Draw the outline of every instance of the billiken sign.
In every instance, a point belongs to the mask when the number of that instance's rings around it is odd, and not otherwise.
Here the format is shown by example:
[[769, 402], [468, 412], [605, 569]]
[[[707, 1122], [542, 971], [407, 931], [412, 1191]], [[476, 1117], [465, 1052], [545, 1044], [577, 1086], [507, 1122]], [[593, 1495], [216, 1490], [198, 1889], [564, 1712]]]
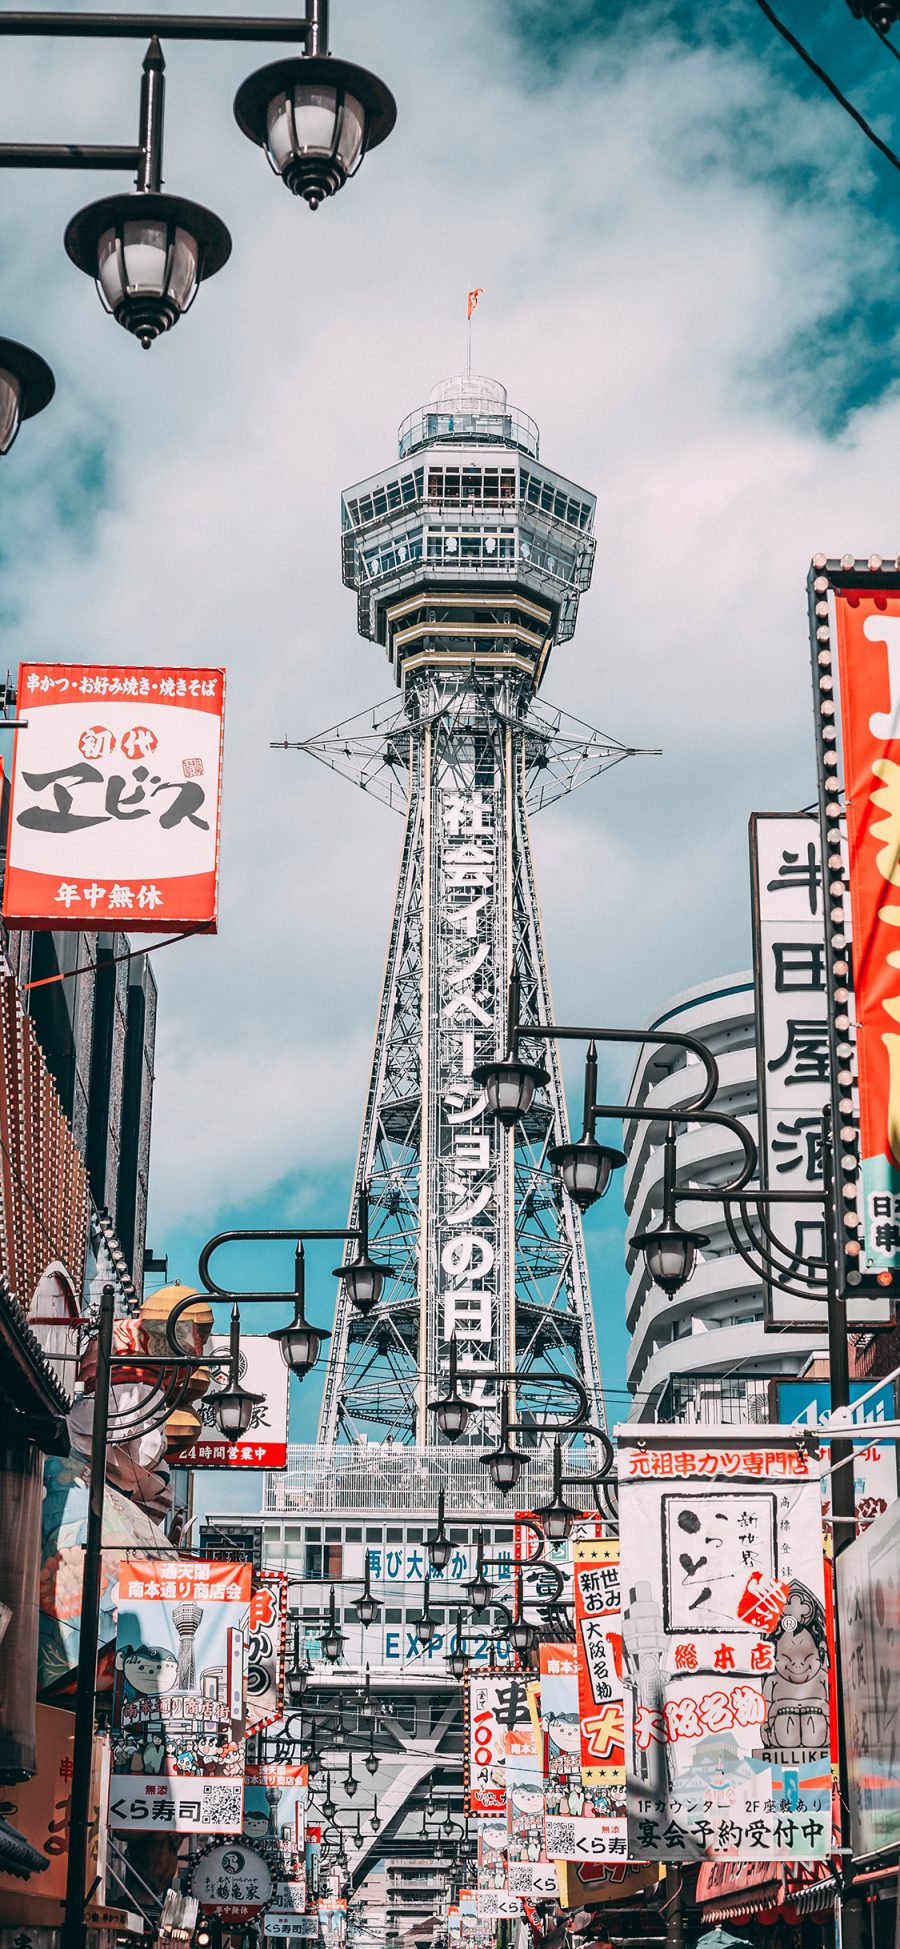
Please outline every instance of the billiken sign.
[[102, 665], [23, 664], [18, 677], [17, 709], [24, 726], [16, 732], [3, 915], [8, 926], [38, 929], [172, 931], [215, 930], [224, 694], [222, 670]]

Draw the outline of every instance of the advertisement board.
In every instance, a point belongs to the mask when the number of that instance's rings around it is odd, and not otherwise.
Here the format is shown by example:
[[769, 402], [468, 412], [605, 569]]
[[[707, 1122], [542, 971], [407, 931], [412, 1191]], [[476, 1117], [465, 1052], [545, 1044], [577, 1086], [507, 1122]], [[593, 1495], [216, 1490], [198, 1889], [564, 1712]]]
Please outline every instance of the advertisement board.
[[579, 1541], [574, 1544], [574, 1595], [580, 1725], [580, 1757], [584, 1785], [625, 1787], [624, 1690], [622, 1681], [620, 1568], [618, 1539]]
[[243, 1821], [244, 1720], [244, 1635], [248, 1620], [252, 1572], [250, 1564], [133, 1557], [122, 1561], [119, 1577], [115, 1675], [112, 1712], [113, 1766], [110, 1799], [110, 1825], [113, 1830], [211, 1834], [241, 1834]]
[[[206, 1395], [195, 1406], [204, 1426], [196, 1441], [179, 1457], [179, 1466], [207, 1469], [284, 1470], [287, 1464], [289, 1373], [276, 1344], [265, 1335], [242, 1333], [240, 1343], [240, 1384], [263, 1398], [254, 1405], [251, 1425], [235, 1444], [229, 1443], [216, 1426], [214, 1411], [215, 1395], [228, 1384], [227, 1366], [219, 1368]], [[208, 1352], [227, 1357], [229, 1342], [227, 1334], [212, 1334], [208, 1343]]]
[[545, 1839], [547, 1856], [556, 1859], [587, 1860], [624, 1859], [627, 1855], [626, 1802], [623, 1778], [599, 1786], [585, 1786], [581, 1768], [581, 1717], [579, 1707], [578, 1651], [575, 1642], [540, 1644], [540, 1709], [545, 1738], [546, 1806]]
[[247, 1845], [242, 1838], [239, 1842], [219, 1842], [205, 1849], [193, 1862], [190, 1872], [190, 1889], [204, 1914], [214, 1915], [230, 1927], [241, 1927], [252, 1921], [267, 1908], [274, 1894], [274, 1884], [268, 1863], [261, 1851]]
[[281, 1714], [283, 1703], [288, 1591], [287, 1573], [278, 1571], [260, 1571], [254, 1575], [248, 1624], [246, 1678], [246, 1723], [248, 1736], [275, 1722]]
[[[765, 1189], [823, 1192], [822, 1116], [830, 1100], [830, 1063], [825, 948], [825, 892], [823, 887], [819, 822], [816, 816], [756, 813], [750, 819], [750, 851], [757, 1042], [760, 1184]], [[767, 1224], [781, 1245], [784, 1270], [792, 1259], [824, 1259], [824, 1220], [822, 1207], [812, 1202], [775, 1204], [766, 1214]], [[765, 1327], [781, 1332], [786, 1326], [818, 1328], [827, 1325], [827, 1299], [787, 1293], [767, 1280], [764, 1287]]]
[[530, 1727], [525, 1683], [515, 1673], [505, 1676], [484, 1675], [469, 1671], [465, 1683], [465, 1756], [464, 1771], [466, 1815], [504, 1815], [506, 1810], [505, 1783], [506, 1735], [517, 1727]]
[[113, 928], [160, 933], [216, 929], [224, 683], [223, 670], [25, 663], [18, 673], [18, 710], [27, 723], [15, 735], [3, 916], [7, 926], [92, 932]]
[[896, 1502], [839, 1555], [836, 1565], [837, 1606], [842, 1658], [842, 1698], [849, 1781], [850, 1836], [854, 1857], [864, 1857], [900, 1845], [900, 1655], [900, 1502]]
[[808, 583], [816, 724], [820, 816], [828, 901], [825, 946], [833, 1123], [840, 1194], [837, 1231], [840, 1284], [847, 1296], [851, 1324], [890, 1324], [890, 1300], [900, 1284], [900, 991], [896, 963], [900, 876], [897, 858], [900, 758], [897, 687], [900, 682], [900, 578], [895, 563], [817, 557], [813, 560]]
[[637, 1860], [683, 1860], [687, 1853], [735, 1858], [824, 1859], [832, 1849], [831, 1668], [825, 1594], [820, 1464], [791, 1429], [688, 1428], [641, 1425], [640, 1433], [617, 1429], [623, 1621], [623, 1672], [631, 1703], [628, 1748], [628, 1855]]

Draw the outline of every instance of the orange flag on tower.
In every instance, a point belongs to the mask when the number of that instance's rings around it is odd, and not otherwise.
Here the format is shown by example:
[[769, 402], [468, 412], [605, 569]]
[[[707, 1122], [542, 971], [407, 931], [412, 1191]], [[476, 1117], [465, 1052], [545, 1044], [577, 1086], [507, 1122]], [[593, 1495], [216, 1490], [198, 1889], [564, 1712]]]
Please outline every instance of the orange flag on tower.
[[468, 292], [467, 303], [467, 319], [470, 320], [478, 302], [480, 295], [483, 295], [483, 287], [476, 287]]

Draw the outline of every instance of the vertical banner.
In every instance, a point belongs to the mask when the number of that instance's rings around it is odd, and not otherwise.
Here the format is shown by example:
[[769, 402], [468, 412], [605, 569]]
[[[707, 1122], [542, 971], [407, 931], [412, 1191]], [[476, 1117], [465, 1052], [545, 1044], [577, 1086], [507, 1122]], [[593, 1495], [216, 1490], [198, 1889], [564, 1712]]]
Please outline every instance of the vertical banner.
[[246, 1724], [248, 1737], [280, 1718], [284, 1697], [284, 1678], [288, 1588], [288, 1574], [278, 1571], [261, 1571], [254, 1575], [248, 1625], [246, 1675]]
[[[807, 815], [754, 814], [749, 822], [757, 1044], [760, 1180], [763, 1188], [810, 1191], [823, 1187], [822, 1116], [830, 1097], [830, 1063], [825, 948], [825, 905], [818, 820]], [[823, 1210], [812, 1203], [778, 1204], [767, 1215], [767, 1222], [782, 1246], [784, 1258], [824, 1258]], [[826, 1300], [794, 1298], [767, 1282], [764, 1288], [766, 1328], [824, 1328], [827, 1324]]]
[[580, 1757], [584, 1785], [620, 1788], [624, 1812], [625, 1763], [619, 1546], [618, 1538], [574, 1543], [574, 1594], [580, 1724]]
[[117, 1831], [163, 1830], [199, 1834], [241, 1834], [243, 1815], [245, 1632], [251, 1600], [251, 1565], [183, 1559], [131, 1559], [122, 1561], [119, 1578], [116, 1672], [113, 1705], [113, 1769], [110, 1798], [110, 1826]]
[[579, 1707], [578, 1651], [573, 1642], [540, 1645], [541, 1712], [546, 1741], [546, 1852], [551, 1858], [579, 1860], [624, 1859], [628, 1853], [624, 1786], [620, 1783], [585, 1788], [581, 1767], [581, 1717]]
[[629, 1855], [635, 1860], [677, 1860], [710, 1854], [735, 1859], [825, 1859], [832, 1849], [831, 1705], [819, 1462], [788, 1429], [642, 1428], [618, 1430], [624, 1674], [632, 1699], [628, 1782]]
[[506, 1736], [506, 1767], [508, 1886], [511, 1894], [531, 1900], [556, 1899], [557, 1887], [554, 1865], [545, 1856], [544, 1836], [545, 1824], [545, 1798], [542, 1759], [536, 1747], [531, 1729], [522, 1728]]
[[505, 1779], [505, 1745], [507, 1732], [530, 1725], [525, 1682], [515, 1674], [500, 1676], [479, 1675], [470, 1670], [466, 1676], [464, 1703], [465, 1715], [465, 1805], [467, 1815], [500, 1815], [506, 1812]]
[[245, 1777], [243, 1834], [264, 1857], [271, 1873], [274, 1889], [267, 1932], [276, 1935], [283, 1932], [278, 1925], [283, 1917], [304, 1912], [306, 1904], [305, 1837], [305, 1816], [308, 1799], [308, 1772], [304, 1765], [273, 1762], [248, 1766]]
[[224, 699], [223, 670], [25, 663], [19, 670], [18, 707], [28, 726], [16, 732], [3, 905], [6, 926], [91, 931], [122, 927], [131, 932], [216, 931], [218, 842]]
[[851, 1329], [891, 1324], [893, 1296], [900, 1285], [900, 985], [896, 957], [900, 949], [898, 837], [900, 830], [900, 574], [874, 557], [870, 563], [814, 557], [808, 583], [827, 926], [825, 940], [832, 1112], [836, 1156], [838, 1269]]

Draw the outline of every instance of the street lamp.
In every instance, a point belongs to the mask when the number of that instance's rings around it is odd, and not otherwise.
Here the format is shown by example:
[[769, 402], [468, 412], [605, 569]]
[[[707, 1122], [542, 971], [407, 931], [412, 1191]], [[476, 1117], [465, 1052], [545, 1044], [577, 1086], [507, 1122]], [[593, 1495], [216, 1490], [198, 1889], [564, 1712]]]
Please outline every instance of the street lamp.
[[451, 1443], [459, 1439], [468, 1426], [471, 1411], [469, 1405], [460, 1395], [458, 1389], [458, 1378], [456, 1337], [454, 1332], [449, 1343], [448, 1376], [448, 1394], [437, 1401], [428, 1403], [429, 1410], [435, 1413], [439, 1432]]
[[376, 1833], [380, 1830], [382, 1823], [378, 1815], [378, 1809], [377, 1796], [373, 1796], [373, 1804], [369, 1824], [373, 1832]]
[[379, 1602], [372, 1595], [370, 1587], [370, 1554], [367, 1549], [365, 1556], [364, 1571], [364, 1588], [362, 1593], [356, 1601], [356, 1608], [359, 1621], [364, 1628], [371, 1625], [379, 1615], [380, 1609]]
[[371, 1693], [370, 1668], [367, 1661], [365, 1672], [364, 1685], [359, 1699], [358, 1712], [360, 1720], [367, 1723], [374, 1722], [376, 1714], [375, 1705]]
[[22, 420], [35, 416], [48, 405], [55, 391], [55, 382], [51, 369], [39, 355], [16, 341], [0, 337], [0, 455], [7, 453], [15, 440]]
[[508, 1040], [505, 1054], [485, 1063], [477, 1065], [473, 1071], [473, 1081], [484, 1088], [489, 1109], [505, 1129], [510, 1129], [530, 1109], [536, 1089], [549, 1081], [549, 1073], [543, 1066], [527, 1062], [521, 1057], [515, 1044], [515, 1033], [518, 1023], [520, 1004], [520, 978], [515, 970], [510, 978], [508, 1010]]
[[517, 1595], [516, 1615], [509, 1630], [510, 1641], [514, 1649], [520, 1656], [528, 1657], [534, 1649], [537, 1642], [537, 1632], [535, 1627], [526, 1620], [524, 1609], [524, 1588], [523, 1571], [519, 1568], [516, 1581]]
[[552, 1541], [564, 1541], [570, 1535], [573, 1523], [579, 1513], [575, 1507], [566, 1502], [563, 1492], [562, 1449], [558, 1435], [554, 1440], [553, 1459], [553, 1480], [552, 1497], [550, 1503], [536, 1509], [535, 1513], [540, 1521], [546, 1537]]
[[252, 1426], [254, 1410], [265, 1400], [265, 1396], [244, 1388], [240, 1381], [240, 1316], [236, 1302], [232, 1309], [230, 1333], [230, 1363], [226, 1387], [215, 1394], [211, 1406], [221, 1433], [232, 1446]]
[[396, 103], [386, 86], [368, 71], [338, 59], [306, 57], [275, 62], [250, 75], [235, 95], [234, 112], [239, 129], [253, 142], [263, 148], [273, 172], [312, 209], [339, 190], [360, 166], [367, 151], [379, 145], [391, 131], [396, 119]]
[[343, 1634], [336, 1623], [335, 1592], [332, 1584], [330, 1590], [328, 1624], [321, 1640], [323, 1654], [328, 1663], [336, 1663], [341, 1655], [343, 1644]]
[[358, 1783], [353, 1772], [352, 1759], [352, 1751], [348, 1753], [348, 1766], [347, 1773], [344, 1777], [342, 1783], [344, 1791], [349, 1798], [355, 1797], [358, 1787]]
[[431, 1617], [429, 1609], [430, 1587], [430, 1577], [426, 1574], [424, 1579], [423, 1596], [423, 1608], [421, 1614], [412, 1620], [419, 1641], [426, 1647], [432, 1642], [436, 1629], [435, 1620]]
[[494, 1485], [503, 1496], [507, 1495], [517, 1484], [523, 1467], [529, 1465], [529, 1459], [514, 1447], [509, 1437], [509, 1408], [507, 1388], [503, 1386], [500, 1397], [500, 1440], [497, 1448], [479, 1456], [480, 1461], [487, 1467]]
[[300, 1626], [295, 1624], [293, 1648], [293, 1662], [285, 1674], [289, 1703], [296, 1705], [301, 1703], [307, 1691], [310, 1672], [308, 1657], [301, 1660], [299, 1647], [300, 1633]]
[[453, 1648], [446, 1658], [447, 1667], [454, 1679], [463, 1680], [468, 1664], [465, 1640], [457, 1636]]
[[663, 1178], [663, 1210], [660, 1224], [633, 1236], [630, 1243], [643, 1253], [651, 1278], [670, 1298], [690, 1279], [694, 1268], [697, 1251], [709, 1243], [708, 1235], [686, 1229], [678, 1224], [675, 1211], [676, 1187], [676, 1147], [674, 1127], [670, 1121], [667, 1127], [664, 1149]]
[[314, 1367], [318, 1359], [323, 1341], [330, 1339], [331, 1331], [311, 1325], [305, 1318], [305, 1256], [302, 1240], [298, 1240], [295, 1253], [295, 1307], [293, 1319], [286, 1325], [271, 1330], [268, 1335], [278, 1346], [283, 1360], [288, 1369], [301, 1379]]
[[475, 1576], [467, 1583], [468, 1596], [475, 1612], [485, 1610], [491, 1598], [493, 1587], [485, 1575], [483, 1530], [479, 1528], [477, 1535]]
[[380, 1299], [386, 1278], [390, 1276], [391, 1267], [373, 1261], [369, 1255], [368, 1223], [369, 1219], [369, 1192], [366, 1184], [360, 1189], [358, 1203], [359, 1217], [357, 1233], [358, 1245], [356, 1257], [334, 1270], [334, 1276], [343, 1281], [352, 1304], [364, 1316], [371, 1312]]
[[369, 1749], [364, 1762], [367, 1771], [373, 1776], [379, 1771], [379, 1761], [375, 1753], [374, 1744], [374, 1726], [371, 1727], [370, 1734], [370, 1738]]
[[438, 1493], [437, 1528], [426, 1535], [426, 1547], [431, 1567], [437, 1572], [444, 1571], [449, 1561], [452, 1550], [452, 1543], [445, 1530], [445, 1493], [442, 1487]]

